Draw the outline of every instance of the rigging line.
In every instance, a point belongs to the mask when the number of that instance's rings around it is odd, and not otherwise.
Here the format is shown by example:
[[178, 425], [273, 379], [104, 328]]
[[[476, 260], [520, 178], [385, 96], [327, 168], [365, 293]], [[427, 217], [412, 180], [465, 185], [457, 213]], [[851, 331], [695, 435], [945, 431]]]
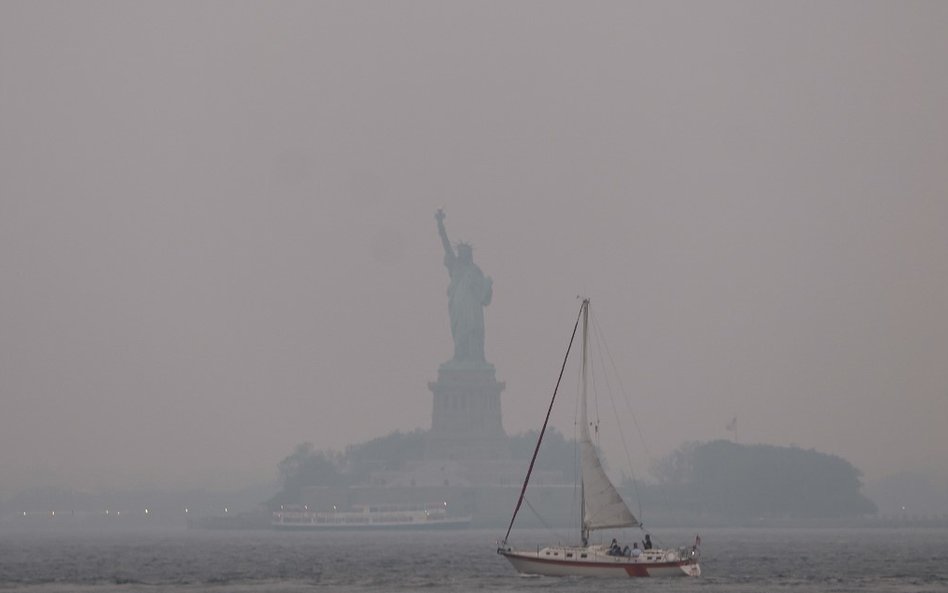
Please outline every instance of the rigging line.
[[[615, 360], [600, 329], [596, 332], [601, 337], [603, 346], [619, 385], [619, 390], [623, 395], [623, 399], [630, 412], [640, 440], [647, 456], [651, 459], [652, 455], [648, 449], [648, 445], [631, 404], [627, 396], [627, 392], [622, 381], [621, 373], [619, 374]], [[593, 312], [593, 317], [594, 325], [599, 328], [598, 320]]]
[[520, 493], [519, 498], [505, 536], [504, 541], [505, 545], [508, 538], [514, 522], [524, 499], [524, 495], [534, 466], [541, 443], [547, 427], [552, 409], [556, 396], [566, 365], [569, 355], [583, 311], [588, 305], [588, 298], [581, 305], [579, 314], [575, 323], [567, 349], [556, 384], [545, 418], [541, 431], [538, 437], [536, 446]]
[[573, 484], [572, 492], [572, 496], [570, 508], [573, 509], [571, 513], [572, 519], [575, 523], [574, 527], [581, 533], [583, 526], [583, 516], [584, 512], [582, 494], [581, 490], [582, 486], [582, 480], [579, 454], [578, 437], [574, 428], [573, 449], [573, 459], [574, 463], [572, 480]]
[[589, 368], [589, 374], [588, 383], [593, 395], [593, 408], [595, 408], [593, 413], [596, 417], [596, 423], [590, 423], [590, 426], [594, 426], [594, 437], [596, 447], [601, 449], [599, 439], [599, 391], [596, 387], [596, 363], [591, 359], [586, 363]]
[[[609, 374], [603, 370], [602, 374], [612, 410], [615, 419], [619, 418], [616, 406], [613, 386]], [[605, 349], [604, 344], [605, 344], [604, 335], [594, 316], [594, 326], [596, 330], [596, 340], [595, 344], [597, 352], [602, 359], [606, 358], [602, 354]], [[617, 422], [617, 427], [626, 456], [630, 471], [634, 471], [633, 464], [630, 456], [621, 422]], [[613, 367], [613, 372], [618, 376], [617, 370]]]
[[580, 505], [576, 505], [578, 497], [581, 480], [582, 481], [579, 457], [579, 441], [578, 428], [579, 424], [578, 415], [578, 398], [575, 397], [573, 430], [572, 439], [573, 462], [572, 473], [572, 497], [570, 507], [572, 509], [579, 509], [578, 515], [574, 510], [571, 514], [571, 520], [578, 521], [576, 526], [580, 531], [582, 528], [582, 520], [583, 510]]
[[599, 403], [598, 391], [596, 387], [596, 375], [597, 369], [594, 358], [587, 358], [587, 364], [589, 371], [588, 375], [592, 388], [594, 397], [595, 419], [595, 434], [597, 447], [600, 447], [600, 439], [599, 428], [600, 424]]
[[[630, 399], [622, 381], [622, 375], [618, 372], [615, 360], [599, 326], [598, 319], [593, 311], [593, 322], [598, 334], [601, 338], [610, 363], [617, 380], [622, 398], [631, 416], [637, 432], [639, 439], [649, 463], [653, 464], [657, 461], [652, 454], [648, 447], [648, 443], [640, 426]], [[639, 514], [640, 524], [641, 522], [641, 499], [638, 493], [638, 487], [633, 475], [633, 488], [635, 493]], [[667, 493], [667, 486], [660, 482], [658, 487], [663, 493]], [[645, 525], [640, 525], [643, 529]]]
[[533, 506], [529, 500], [525, 497], [524, 502], [534, 515], [541, 523], [546, 529], [553, 532], [556, 537], [562, 540], [564, 536], [549, 524], [537, 510]]
[[580, 444], [582, 425], [580, 414], [580, 408], [582, 401], [581, 393], [583, 381], [582, 366], [582, 360], [574, 361], [575, 371], [574, 406], [573, 441], [573, 454], [574, 464], [572, 476], [573, 482], [573, 495], [570, 508], [575, 509], [571, 514], [571, 519], [575, 521], [577, 531], [583, 532], [584, 510], [584, 490], [582, 474]]
[[576, 374], [576, 379], [575, 392], [577, 395], [574, 399], [574, 422], [573, 431], [574, 449], [578, 449], [578, 445], [580, 436], [579, 428], [581, 424], [580, 409], [581, 397], [578, 395], [581, 393], [582, 383], [582, 375], [580, 370]]
[[[622, 423], [617, 421], [616, 424], [617, 429], [626, 459], [627, 466], [631, 475], [633, 494], [636, 503], [638, 520], [640, 525], [643, 513], [641, 503], [642, 498], [639, 492], [634, 467], [622, 426]], [[613, 417], [618, 419], [619, 417], [616, 407], [612, 384], [609, 377], [609, 374], [604, 371], [602, 372], [607, 393], [613, 413]], [[603, 358], [602, 351], [603, 353], [604, 336], [602, 331], [598, 324], [597, 320], [594, 315], [593, 322], [596, 336], [596, 341], [594, 345], [597, 349], [598, 355]], [[613, 368], [613, 372], [618, 375], [617, 371]]]
[[601, 439], [599, 430], [600, 420], [598, 406], [598, 392], [596, 376], [596, 367], [594, 362], [590, 361], [589, 366], [591, 370], [589, 374], [589, 382], [592, 388], [596, 410], [595, 435], [596, 442], [595, 443], [596, 447], [601, 450]]
[[[641, 497], [639, 492], [633, 464], [631, 458], [622, 427], [622, 423], [617, 421], [617, 425], [618, 431], [631, 475], [632, 485], [638, 513], [639, 524], [642, 520], [642, 516]], [[596, 337], [596, 346], [601, 355], [604, 350], [609, 356], [617, 382], [622, 389], [621, 379], [616, 366], [609, 350], [602, 331], [595, 314], [593, 314], [593, 321]], [[608, 373], [603, 372], [607, 391], [615, 419], [619, 417], [614, 398], [612, 386]], [[632, 416], [636, 426], [638, 429], [638, 425], [633, 411]], [[644, 443], [644, 438], [643, 445], [646, 449], [646, 455], [648, 455], [647, 448]], [[639, 429], [640, 438], [642, 438], [641, 430]]]

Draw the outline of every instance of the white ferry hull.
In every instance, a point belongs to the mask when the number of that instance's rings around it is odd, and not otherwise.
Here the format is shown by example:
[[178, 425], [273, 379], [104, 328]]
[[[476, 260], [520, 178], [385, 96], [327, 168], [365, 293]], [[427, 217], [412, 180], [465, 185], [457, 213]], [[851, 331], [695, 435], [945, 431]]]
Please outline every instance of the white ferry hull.
[[471, 517], [449, 515], [446, 511], [446, 502], [429, 504], [385, 504], [356, 507], [352, 510], [334, 511], [310, 511], [307, 506], [301, 509], [297, 506], [273, 512], [271, 525], [274, 529], [298, 531], [308, 530], [335, 531], [418, 530], [457, 529], [467, 527], [471, 521]]
[[573, 558], [566, 558], [564, 553], [557, 556], [545, 553], [550, 549], [534, 551], [522, 551], [500, 548], [497, 552], [504, 556], [518, 572], [525, 574], [548, 576], [582, 576], [604, 578], [700, 576], [700, 567], [696, 559], [691, 559], [661, 560], [624, 557], [616, 557], [590, 552], [586, 558], [576, 558], [581, 550], [577, 548]]
[[367, 531], [390, 530], [443, 530], [467, 528], [471, 522], [471, 517], [458, 518], [411, 522], [386, 522], [364, 523], [286, 523], [274, 521], [272, 525], [273, 529], [288, 531]]

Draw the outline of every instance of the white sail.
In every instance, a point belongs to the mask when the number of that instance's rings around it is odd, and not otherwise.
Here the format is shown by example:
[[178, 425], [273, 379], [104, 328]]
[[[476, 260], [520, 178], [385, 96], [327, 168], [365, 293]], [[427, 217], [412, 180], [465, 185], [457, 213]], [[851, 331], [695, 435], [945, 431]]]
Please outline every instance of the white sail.
[[639, 524], [605, 473], [596, 454], [595, 447], [589, 441], [581, 443], [581, 455], [584, 503], [583, 516], [583, 527], [588, 530], [635, 526]]
[[636, 526], [640, 524], [631, 512], [606, 474], [591, 439], [587, 414], [587, 383], [588, 303], [583, 319], [582, 372], [582, 386], [580, 418], [581, 422], [580, 441], [582, 483], [583, 487], [583, 527], [585, 531], [600, 529]]

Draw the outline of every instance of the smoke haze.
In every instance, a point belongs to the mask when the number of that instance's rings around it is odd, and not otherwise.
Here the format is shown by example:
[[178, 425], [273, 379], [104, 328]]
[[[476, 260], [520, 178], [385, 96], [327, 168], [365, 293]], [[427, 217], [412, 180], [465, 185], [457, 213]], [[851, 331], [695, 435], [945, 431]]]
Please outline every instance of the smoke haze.
[[[0, 496], [46, 482], [90, 489], [134, 485], [236, 485], [275, 477], [277, 462], [302, 441], [333, 449], [390, 432], [431, 426], [431, 395], [426, 386], [451, 354], [444, 265], [433, 213], [444, 206], [449, 236], [473, 243], [475, 261], [494, 281], [493, 302], [486, 309], [486, 356], [507, 386], [502, 398], [508, 434], [538, 427], [583, 293], [591, 298], [654, 456], [667, 453], [685, 441], [733, 437], [725, 427], [736, 415], [740, 441], [796, 445], [844, 456], [872, 478], [913, 470], [948, 482], [942, 454], [948, 449], [948, 232], [948, 4], [919, 2], [473, 3], [2, 2], [0, 20]], [[554, 421], [572, 435], [570, 409]]]

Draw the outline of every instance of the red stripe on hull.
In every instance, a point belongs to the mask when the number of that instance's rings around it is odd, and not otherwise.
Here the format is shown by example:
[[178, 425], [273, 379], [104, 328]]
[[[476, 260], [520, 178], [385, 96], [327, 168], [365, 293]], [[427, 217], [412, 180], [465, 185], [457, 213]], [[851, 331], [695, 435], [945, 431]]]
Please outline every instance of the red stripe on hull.
[[648, 577], [649, 575], [647, 568], [643, 565], [627, 565], [625, 568], [627, 574], [631, 577]]

